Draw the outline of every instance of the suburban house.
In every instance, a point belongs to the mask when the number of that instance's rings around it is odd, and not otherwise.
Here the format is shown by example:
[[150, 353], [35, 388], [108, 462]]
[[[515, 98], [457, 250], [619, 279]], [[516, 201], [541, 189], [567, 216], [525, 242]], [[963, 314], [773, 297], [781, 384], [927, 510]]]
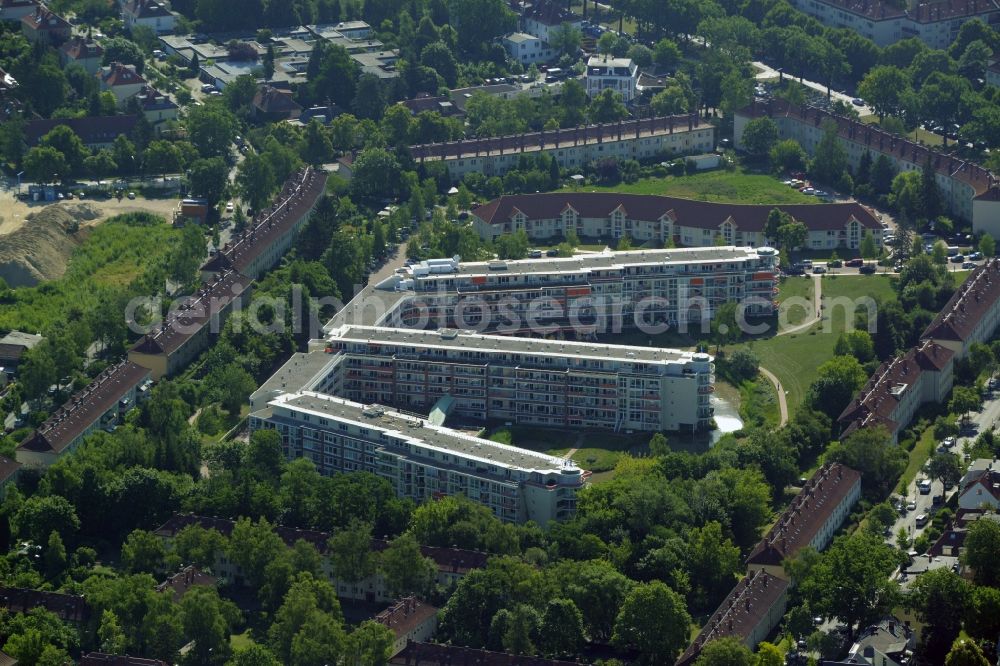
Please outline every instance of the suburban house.
[[860, 429], [882, 426], [887, 430], [894, 442], [898, 442], [898, 436], [910, 423], [919, 407], [930, 402], [944, 402], [953, 385], [953, 371], [956, 355], [952, 350], [932, 339], [925, 339], [904, 354], [884, 361], [838, 418], [843, 438]]
[[43, 339], [41, 335], [30, 334], [14, 330], [0, 337], [0, 367], [9, 379], [13, 379], [17, 372], [18, 367], [25, 352], [34, 347]]
[[[323, 558], [322, 573], [335, 587], [338, 597], [346, 599], [362, 600], [371, 603], [388, 603], [396, 601], [380, 573], [376, 573], [361, 581], [349, 582], [336, 579], [326, 554], [331, 533], [286, 527], [278, 525], [273, 529], [290, 548], [301, 538], [315, 546]], [[462, 549], [421, 546], [421, 553], [435, 562], [438, 570], [436, 581], [445, 588], [456, 583], [470, 571], [486, 566], [489, 554]], [[176, 514], [153, 533], [162, 539], [168, 547], [179, 531], [190, 525], [198, 525], [205, 529], [214, 529], [226, 537], [230, 535], [235, 525], [234, 521], [218, 518], [185, 514]], [[245, 579], [239, 566], [228, 559], [224, 551], [219, 551], [212, 569], [213, 574], [233, 584], [244, 585]], [[373, 551], [380, 552], [388, 548], [389, 542], [383, 539], [373, 539], [371, 545]]]
[[958, 499], [958, 509], [975, 510], [986, 508], [996, 511], [1000, 508], [1000, 464], [997, 470], [987, 468], [964, 484]]
[[838, 463], [827, 463], [813, 474], [774, 525], [749, 554], [746, 561], [749, 570], [759, 569], [779, 578], [789, 578], [782, 565], [785, 559], [793, 557], [803, 548], [809, 546], [820, 552], [828, 545], [837, 531], [850, 514], [851, 509], [861, 497], [861, 473]]
[[862, 631], [844, 659], [839, 661], [821, 660], [819, 666], [907, 666], [911, 661], [917, 646], [916, 635], [907, 624], [892, 616], [884, 617], [878, 624], [870, 626]]
[[517, 167], [522, 155], [532, 155], [545, 152], [551, 155], [563, 169], [578, 169], [593, 161], [606, 158], [643, 160], [648, 158], [707, 153], [715, 149], [714, 127], [696, 114], [627, 120], [614, 123], [584, 126], [498, 137], [467, 139], [451, 142], [412, 146], [410, 151], [414, 161], [420, 164], [432, 161], [443, 161], [453, 182], [459, 182], [467, 173], [475, 172], [490, 176], [502, 176], [508, 171]]
[[72, 31], [72, 26], [67, 20], [50, 10], [43, 4], [37, 4], [33, 11], [23, 15], [21, 19], [22, 32], [30, 43], [40, 43], [45, 45], [57, 47], [69, 39]]
[[63, 67], [73, 64], [79, 65], [90, 75], [95, 75], [101, 66], [103, 54], [103, 48], [96, 42], [80, 36], [75, 36], [60, 47], [60, 60]]
[[504, 47], [512, 58], [524, 66], [529, 66], [535, 63], [548, 62], [554, 59], [559, 54], [542, 39], [531, 34], [520, 32], [516, 32], [503, 37], [502, 42]]
[[606, 89], [610, 89], [620, 94], [623, 102], [629, 104], [636, 98], [639, 75], [638, 65], [632, 60], [628, 58], [617, 58], [606, 55], [593, 55], [588, 59], [585, 77], [585, 85], [588, 96], [594, 98]]
[[354, 53], [349, 56], [357, 64], [362, 74], [372, 74], [383, 81], [399, 77], [399, 72], [395, 66], [399, 58], [399, 51], [394, 49], [371, 52]]
[[128, 100], [142, 92], [147, 85], [146, 80], [138, 74], [134, 65], [115, 62], [101, 68], [96, 74], [100, 81], [100, 90], [109, 91], [113, 93], [120, 108], [123, 108]]
[[214, 576], [204, 572], [192, 565], [188, 565], [176, 573], [169, 576], [157, 586], [156, 591], [160, 593], [170, 591], [175, 602], [179, 602], [190, 589], [201, 586], [206, 587], [217, 587], [218, 579]]
[[24, 127], [25, 144], [30, 148], [38, 144], [42, 137], [56, 127], [63, 125], [68, 126], [81, 140], [87, 147], [93, 149], [110, 148], [118, 135], [130, 135], [136, 126], [137, 117], [133, 115], [119, 115], [117, 116], [93, 116], [81, 118], [57, 119], [40, 119], [27, 121]]
[[882, 155], [886, 156], [899, 172], [922, 171], [929, 160], [934, 171], [943, 202], [953, 215], [972, 222], [975, 233], [986, 232], [1000, 239], [1000, 184], [995, 176], [983, 167], [958, 157], [938, 152], [927, 146], [915, 143], [859, 121], [830, 113], [818, 108], [795, 105], [779, 99], [757, 101], [734, 114], [734, 145], [741, 149], [743, 132], [749, 120], [766, 116], [775, 121], [781, 139], [795, 139], [807, 153], [813, 154], [824, 133], [824, 121], [832, 121], [836, 126], [838, 140], [846, 152], [850, 167], [856, 170], [866, 152], [873, 160]]
[[[725, 245], [761, 247], [771, 244], [765, 233], [768, 216], [775, 207], [807, 226], [809, 233], [804, 247], [810, 249], [857, 249], [866, 233], [872, 232], [878, 240], [882, 236], [878, 219], [869, 209], [859, 203], [843, 203], [820, 205], [773, 205], [727, 204], [653, 195], [575, 192], [560, 191], [542, 194], [504, 195], [470, 211], [473, 227], [483, 240], [493, 240], [500, 235], [524, 230], [532, 241], [562, 238], [571, 230], [582, 238], [618, 238], [625, 235], [639, 242], [651, 241], [683, 247], [715, 246], [721, 238]], [[624, 218], [619, 224], [614, 221], [619, 217]]]
[[567, 10], [560, 1], [544, 1], [536, 2], [522, 13], [520, 20], [523, 31], [540, 39], [545, 43], [549, 43], [552, 32], [565, 23], [579, 30], [583, 26], [582, 17]]
[[136, 26], [143, 26], [149, 28], [155, 34], [171, 33], [176, 25], [176, 18], [166, 5], [158, 0], [128, 0], [122, 7], [122, 17], [127, 31], [131, 32]]
[[294, 100], [291, 91], [282, 90], [270, 85], [264, 84], [259, 86], [251, 102], [252, 116], [259, 121], [274, 121], [294, 119], [299, 117], [303, 108]]
[[437, 626], [437, 608], [415, 597], [411, 596], [400, 599], [375, 616], [375, 621], [390, 629], [394, 636], [394, 642], [389, 657], [393, 657], [402, 652], [409, 642], [425, 642], [430, 640], [433, 636]]
[[38, 5], [38, 0], [0, 0], [0, 21], [4, 21], [20, 23], [21, 19], [28, 14], [34, 13]]
[[139, 106], [147, 120], [159, 131], [158, 125], [177, 118], [179, 113], [179, 107], [167, 96], [150, 86], [144, 86], [135, 97]]
[[17, 462], [30, 467], [46, 467], [54, 463], [63, 455], [76, 449], [88, 435], [99, 429], [113, 429], [119, 422], [121, 416], [136, 405], [146, 395], [150, 374], [148, 369], [127, 361], [123, 361], [106, 369], [84, 388], [74, 394], [18, 446], [15, 452]]
[[931, 340], [953, 352], [958, 360], [964, 357], [972, 344], [987, 342], [992, 338], [1000, 322], [1000, 259], [994, 258], [973, 270], [972, 274], [958, 287], [950, 299], [923, 333], [921, 338]]

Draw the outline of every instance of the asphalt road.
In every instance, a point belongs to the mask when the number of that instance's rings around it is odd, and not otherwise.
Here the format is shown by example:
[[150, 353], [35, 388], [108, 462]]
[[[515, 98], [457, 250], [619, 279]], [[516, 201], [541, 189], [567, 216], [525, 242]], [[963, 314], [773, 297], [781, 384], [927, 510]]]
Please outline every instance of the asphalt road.
[[[857, 110], [860, 116], [874, 115], [873, 109], [866, 105], [858, 106], [853, 104], [852, 97], [832, 89], [830, 97], [844, 102]], [[780, 75], [778, 71], [765, 63], [759, 61], [755, 61], [751, 64], [760, 70], [756, 76], [756, 79], [761, 80], [778, 79]], [[803, 79], [799, 82], [805, 86], [818, 91], [825, 95], [827, 94], [827, 89], [825, 84]], [[791, 78], [798, 81], [798, 79], [788, 74], [784, 74], [787, 78]]]

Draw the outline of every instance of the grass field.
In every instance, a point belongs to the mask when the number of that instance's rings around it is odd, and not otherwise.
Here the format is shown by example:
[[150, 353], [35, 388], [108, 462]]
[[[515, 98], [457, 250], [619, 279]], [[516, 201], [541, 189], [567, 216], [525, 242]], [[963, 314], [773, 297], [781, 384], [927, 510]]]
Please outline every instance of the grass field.
[[733, 171], [718, 170], [687, 176], [672, 176], [644, 179], [632, 184], [621, 184], [611, 187], [588, 187], [586, 191], [607, 191], [666, 195], [705, 201], [750, 204], [820, 204], [816, 198], [801, 193], [783, 184], [773, 176], [747, 173], [739, 170]]
[[796, 325], [804, 321], [815, 308], [814, 297], [814, 280], [810, 277], [797, 277], [793, 276], [784, 278], [780, 284], [778, 301], [782, 303], [791, 298], [808, 300], [808, 307], [798, 305], [787, 305], [785, 317], [789, 325]]
[[597, 431], [574, 432], [563, 430], [516, 426], [504, 426], [488, 430], [486, 436], [491, 440], [559, 457], [565, 457], [571, 449], [578, 449], [569, 457], [584, 469], [601, 473], [611, 471], [624, 454], [638, 455], [648, 450], [649, 433], [628, 434]]
[[[787, 394], [788, 410], [793, 411], [801, 402], [810, 384], [815, 380], [818, 367], [832, 357], [837, 338], [845, 329], [847, 310], [837, 306], [832, 312], [825, 312], [822, 321], [807, 330], [796, 334], [758, 339], [745, 344], [758, 356], [761, 364], [777, 376]], [[888, 299], [896, 298], [888, 275], [875, 275], [864, 277], [827, 277], [823, 279], [823, 298], [844, 297], [855, 298], [868, 295]]]
[[916, 476], [924, 464], [930, 457], [934, 450], [936, 441], [933, 434], [934, 428], [928, 427], [923, 432], [920, 438], [909, 453], [909, 461], [895, 488], [894, 492], [905, 496], [907, 494], [906, 490], [911, 482]]

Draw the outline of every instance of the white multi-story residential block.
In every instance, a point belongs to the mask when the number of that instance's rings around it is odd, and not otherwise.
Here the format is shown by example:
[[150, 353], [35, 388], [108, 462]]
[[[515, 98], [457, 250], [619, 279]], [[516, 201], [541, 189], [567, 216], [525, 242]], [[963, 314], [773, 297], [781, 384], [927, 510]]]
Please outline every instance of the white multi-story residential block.
[[365, 405], [341, 398], [312, 392], [283, 394], [271, 400], [266, 408], [250, 414], [250, 430], [273, 429], [279, 432], [287, 458], [309, 458], [323, 474], [365, 470], [391, 482], [399, 496], [424, 501], [443, 495], [462, 494], [490, 508], [499, 519], [512, 522], [534, 521], [541, 525], [571, 517], [575, 511], [577, 491], [583, 486], [587, 474], [571, 461], [486, 440], [434, 424], [428, 420], [375, 405]]
[[541, 339], [513, 338], [453, 330], [433, 331], [347, 326], [331, 332], [325, 351], [340, 355], [336, 394], [356, 402], [388, 404], [409, 410], [430, 411], [439, 400], [448, 397], [450, 413], [480, 422], [494, 420], [537, 426], [652, 431], [694, 430], [707, 428], [712, 414], [709, 398], [714, 389], [712, 359], [708, 354], [656, 348]]
[[[586, 338], [593, 334], [658, 325], [669, 327], [709, 321], [720, 304], [737, 301], [747, 316], [765, 316], [773, 313], [778, 258], [772, 248], [716, 247], [580, 254], [573, 257], [461, 263], [455, 259], [432, 260], [411, 266], [406, 275], [395, 277], [397, 289], [414, 295], [401, 301], [384, 319], [385, 325], [409, 328], [449, 327], [516, 334], [520, 331], [551, 334], [561, 332]], [[623, 229], [626, 221], [622, 214], [615, 223]]]
[[600, 94], [603, 90], [610, 89], [620, 94], [626, 104], [630, 103], [635, 99], [639, 74], [638, 65], [632, 60], [628, 58], [616, 58], [605, 55], [595, 55], [588, 58], [585, 80], [587, 93], [592, 98]]

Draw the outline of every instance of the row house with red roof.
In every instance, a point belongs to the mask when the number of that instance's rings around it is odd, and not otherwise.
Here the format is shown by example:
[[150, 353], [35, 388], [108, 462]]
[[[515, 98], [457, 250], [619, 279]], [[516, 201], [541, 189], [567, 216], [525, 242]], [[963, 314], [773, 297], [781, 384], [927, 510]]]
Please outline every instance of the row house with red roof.
[[861, 476], [859, 472], [838, 463], [828, 463], [815, 472], [768, 532], [750, 553], [746, 560], [747, 574], [732, 590], [704, 625], [700, 633], [676, 662], [676, 666], [689, 666], [697, 661], [703, 647], [710, 642], [724, 638], [734, 638], [752, 650], [771, 634], [784, 616], [791, 581], [783, 566], [785, 560], [793, 557], [806, 547], [822, 550], [828, 546], [861, 496]]
[[615, 239], [626, 235], [639, 242], [651, 241], [683, 247], [705, 247], [719, 244], [762, 248], [770, 243], [765, 231], [768, 216], [773, 209], [778, 208], [806, 226], [809, 233], [804, 247], [810, 249], [858, 249], [865, 235], [870, 231], [880, 243], [881, 224], [871, 210], [858, 203], [835, 203], [823, 205], [757, 205], [718, 203], [655, 195], [613, 193], [559, 192], [543, 194], [504, 195], [471, 211], [473, 227], [484, 240], [491, 241], [501, 235], [522, 230], [534, 241], [565, 237], [571, 231], [582, 237]]
[[953, 385], [955, 351], [932, 340], [926, 339], [902, 356], [891, 358], [883, 362], [837, 419], [841, 429], [841, 436], [845, 437], [862, 428], [884, 427], [895, 442], [912, 420], [918, 409], [924, 404], [945, 401]]
[[958, 288], [946, 304], [922, 334], [922, 338], [931, 340], [951, 350], [958, 359], [964, 358], [972, 344], [987, 342], [992, 338], [1000, 325], [1000, 259], [993, 258], [974, 270], [970, 276]]
[[825, 120], [836, 124], [838, 140], [846, 153], [850, 167], [856, 170], [866, 152], [873, 159], [885, 155], [899, 172], [922, 171], [929, 160], [943, 201], [953, 216], [972, 222], [975, 232], [987, 232], [1000, 239], [1000, 182], [988, 169], [964, 159], [943, 153], [892, 134], [875, 126], [819, 109], [775, 99], [764, 102], [756, 102], [734, 114], [734, 144], [740, 149], [745, 127], [750, 120], [765, 116], [774, 119], [781, 139], [795, 139], [808, 153], [813, 154], [823, 136]]

